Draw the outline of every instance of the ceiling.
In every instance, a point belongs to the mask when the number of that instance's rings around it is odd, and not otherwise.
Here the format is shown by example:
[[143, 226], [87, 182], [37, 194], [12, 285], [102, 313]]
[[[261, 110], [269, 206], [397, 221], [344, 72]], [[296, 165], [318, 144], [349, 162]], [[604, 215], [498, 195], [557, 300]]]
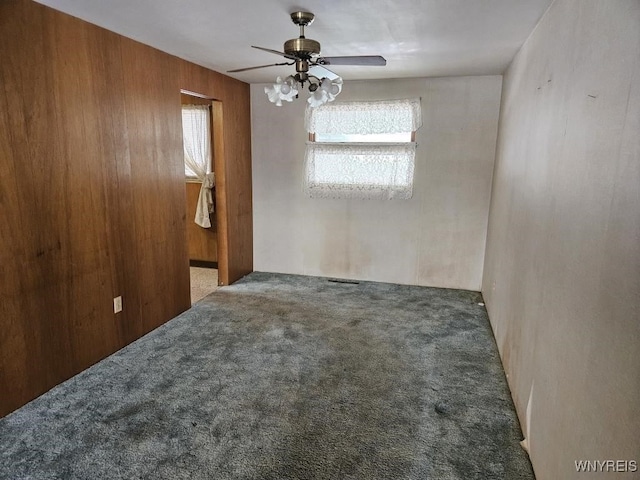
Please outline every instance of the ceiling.
[[[284, 41], [299, 36], [299, 28], [288, 18], [291, 12], [301, 10], [316, 13], [315, 21], [306, 30], [306, 36], [321, 42], [323, 56], [357, 55], [383, 55], [387, 60], [387, 67], [331, 66], [332, 70], [346, 80], [390, 78], [501, 74], [534, 28], [552, 0], [234, 0], [36, 0], [44, 4], [176, 56], [222, 73], [232, 69], [282, 62], [284, 58], [249, 47], [255, 45], [282, 51]], [[228, 75], [249, 83], [272, 82], [277, 75], [285, 76], [294, 72], [293, 67], [279, 66]]]

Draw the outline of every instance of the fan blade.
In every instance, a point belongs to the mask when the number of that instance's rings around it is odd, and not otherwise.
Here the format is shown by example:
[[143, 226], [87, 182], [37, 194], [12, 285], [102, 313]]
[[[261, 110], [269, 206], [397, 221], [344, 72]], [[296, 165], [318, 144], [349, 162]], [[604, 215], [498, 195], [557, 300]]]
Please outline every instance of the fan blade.
[[336, 57], [321, 57], [318, 59], [318, 63], [324, 65], [343, 65], [366, 66], [386, 66], [386, 59], [381, 56], [338, 56]]
[[285, 57], [286, 58], [293, 60], [297, 60], [298, 59], [294, 56], [275, 50], [257, 46], [252, 46], [252, 48], [254, 48]]
[[228, 70], [227, 73], [233, 73], [240, 72], [257, 69], [275, 66], [293, 65], [292, 61], [285, 63], [278, 63], [265, 65], [250, 67], [231, 70]]
[[313, 64], [315, 65], [310, 66], [309, 70], [309, 74], [321, 79], [324, 78], [329, 78], [330, 80], [334, 80], [340, 76], [332, 71], [321, 65]]

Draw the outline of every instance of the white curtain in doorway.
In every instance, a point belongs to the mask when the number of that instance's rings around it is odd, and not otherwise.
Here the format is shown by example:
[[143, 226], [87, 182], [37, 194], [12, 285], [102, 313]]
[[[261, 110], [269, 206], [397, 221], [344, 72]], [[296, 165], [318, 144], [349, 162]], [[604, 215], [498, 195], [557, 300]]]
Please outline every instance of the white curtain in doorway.
[[185, 174], [198, 179], [202, 184], [196, 209], [194, 222], [204, 228], [211, 228], [210, 215], [213, 211], [213, 195], [212, 190], [215, 184], [215, 178], [211, 166], [211, 146], [210, 113], [209, 107], [205, 105], [183, 105], [182, 110], [183, 141], [184, 147]]

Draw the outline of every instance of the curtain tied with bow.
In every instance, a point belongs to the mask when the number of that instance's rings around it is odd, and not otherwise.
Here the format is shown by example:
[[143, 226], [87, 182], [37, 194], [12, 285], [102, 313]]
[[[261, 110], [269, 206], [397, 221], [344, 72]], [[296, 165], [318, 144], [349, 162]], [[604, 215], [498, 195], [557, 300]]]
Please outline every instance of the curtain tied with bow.
[[187, 175], [198, 179], [202, 184], [197, 204], [194, 222], [204, 228], [211, 228], [210, 214], [214, 212], [213, 191], [215, 184], [215, 176], [211, 168], [211, 148], [210, 115], [209, 107], [205, 105], [183, 105], [182, 110], [185, 171]]

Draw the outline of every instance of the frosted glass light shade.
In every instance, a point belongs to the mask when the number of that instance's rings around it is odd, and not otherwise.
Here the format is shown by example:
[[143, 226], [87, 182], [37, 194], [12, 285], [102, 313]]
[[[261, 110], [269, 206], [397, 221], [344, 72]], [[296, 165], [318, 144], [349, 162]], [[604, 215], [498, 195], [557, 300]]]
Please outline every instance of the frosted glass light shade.
[[292, 102], [294, 98], [298, 95], [298, 91], [296, 82], [292, 77], [288, 77], [283, 81], [281, 77], [278, 76], [275, 83], [273, 85], [263, 88], [268, 97], [269, 101], [278, 106], [282, 106], [282, 101]]
[[332, 81], [328, 78], [324, 78], [315, 92], [311, 94], [307, 101], [311, 107], [317, 107], [329, 102], [332, 102], [341, 91], [342, 87], [342, 79], [339, 77]]
[[[336, 96], [342, 91], [342, 78], [338, 77], [333, 80], [326, 78], [320, 80], [314, 77], [320, 83], [314, 83], [309, 79], [310, 95], [307, 101], [311, 107], [316, 107], [335, 100]], [[292, 102], [299, 92], [299, 84], [295, 77], [289, 76], [284, 79], [277, 77], [276, 82], [269, 86], [264, 87], [264, 92], [267, 94], [269, 101], [278, 106], [282, 106], [282, 101]], [[302, 81], [301, 85], [304, 85], [304, 81]]]

